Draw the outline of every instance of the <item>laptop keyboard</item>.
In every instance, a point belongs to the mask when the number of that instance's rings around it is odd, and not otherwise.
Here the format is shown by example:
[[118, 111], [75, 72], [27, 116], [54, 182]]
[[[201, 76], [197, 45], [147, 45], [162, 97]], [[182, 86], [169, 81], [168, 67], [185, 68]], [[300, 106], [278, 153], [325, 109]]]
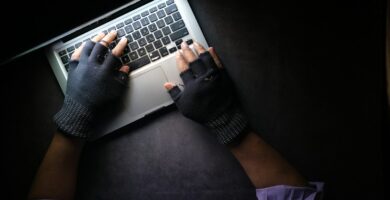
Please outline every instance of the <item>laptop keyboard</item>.
[[[175, 52], [180, 49], [180, 45], [183, 41], [183, 37], [187, 36], [189, 33], [174, 1], [175, 0], [168, 0], [168, 1], [161, 3], [154, 7], [141, 11], [140, 14], [135, 15], [119, 23], [112, 25], [109, 29], [102, 31], [106, 34], [112, 30], [117, 30], [117, 39], [110, 44], [108, 48], [113, 49], [122, 37], [126, 37], [128, 41], [128, 44], [125, 48], [121, 60], [123, 64], [128, 64], [131, 68], [131, 70], [136, 70], [150, 63]], [[83, 41], [79, 41], [59, 51], [58, 53], [67, 71], [68, 70], [70, 58], [75, 49], [79, 47]], [[193, 43], [192, 39], [185, 40], [189, 45]], [[169, 44], [171, 48], [166, 48]], [[176, 44], [172, 47], [171, 43]], [[86, 39], [84, 42], [88, 41], [90, 39]]]

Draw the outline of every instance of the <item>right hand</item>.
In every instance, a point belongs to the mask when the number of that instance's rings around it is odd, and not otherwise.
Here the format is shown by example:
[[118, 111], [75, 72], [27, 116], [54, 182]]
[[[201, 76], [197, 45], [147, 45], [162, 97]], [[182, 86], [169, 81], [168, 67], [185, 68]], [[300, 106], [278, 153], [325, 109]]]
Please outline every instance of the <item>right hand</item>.
[[224, 68], [223, 67], [213, 47], [206, 50], [203, 46], [196, 42], [194, 44], [195, 51], [199, 56], [194, 53], [184, 41], [181, 45], [181, 51], [177, 52], [176, 59], [178, 68], [185, 87], [183, 91], [176, 85], [170, 82], [163, 84], [175, 102], [180, 112], [185, 116], [193, 120], [203, 124], [212, 129], [217, 135], [218, 140], [224, 144], [230, 143], [240, 134], [246, 129], [247, 122], [239, 107], [233, 84]]

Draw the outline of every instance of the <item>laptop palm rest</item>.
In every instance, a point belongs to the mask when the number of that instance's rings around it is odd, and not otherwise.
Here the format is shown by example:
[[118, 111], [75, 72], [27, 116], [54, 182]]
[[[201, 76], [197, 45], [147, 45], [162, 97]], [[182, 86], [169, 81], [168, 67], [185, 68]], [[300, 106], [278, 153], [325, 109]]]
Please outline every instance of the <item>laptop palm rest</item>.
[[163, 86], [164, 83], [168, 81], [162, 68], [159, 66], [136, 76], [131, 76], [129, 83], [128, 89], [124, 98], [117, 102], [113, 103], [113, 105], [108, 105], [100, 115], [101, 117], [95, 126], [95, 130], [97, 137], [92, 139], [99, 138], [117, 129], [141, 118], [148, 114], [165, 106], [170, 105], [172, 101], [169, 95]]

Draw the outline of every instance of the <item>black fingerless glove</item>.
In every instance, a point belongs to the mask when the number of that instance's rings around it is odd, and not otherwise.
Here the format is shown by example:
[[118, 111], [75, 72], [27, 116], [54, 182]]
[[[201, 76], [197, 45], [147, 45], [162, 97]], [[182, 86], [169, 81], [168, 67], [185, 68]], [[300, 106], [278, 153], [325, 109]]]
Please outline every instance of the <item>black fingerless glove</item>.
[[64, 102], [62, 108], [54, 117], [54, 121], [58, 127], [59, 131], [67, 135], [83, 138], [88, 138], [91, 133], [91, 127], [97, 111], [103, 105], [119, 97], [123, 93], [128, 81], [128, 76], [126, 73], [118, 71], [118, 68], [122, 65], [119, 59], [108, 52], [107, 48], [99, 43], [95, 43], [89, 40], [85, 45], [81, 53], [80, 61], [70, 61], [67, 84]]
[[189, 64], [189, 69], [180, 74], [185, 86], [185, 88], [182, 92], [178, 86], [173, 87], [169, 92], [172, 98], [183, 115], [195, 121], [199, 122], [212, 129], [216, 134], [218, 141], [223, 144], [228, 144], [234, 141], [238, 136], [244, 132], [247, 126], [247, 121], [238, 105], [233, 85], [225, 70], [217, 67], [209, 52], [205, 52], [198, 57], [200, 58]]

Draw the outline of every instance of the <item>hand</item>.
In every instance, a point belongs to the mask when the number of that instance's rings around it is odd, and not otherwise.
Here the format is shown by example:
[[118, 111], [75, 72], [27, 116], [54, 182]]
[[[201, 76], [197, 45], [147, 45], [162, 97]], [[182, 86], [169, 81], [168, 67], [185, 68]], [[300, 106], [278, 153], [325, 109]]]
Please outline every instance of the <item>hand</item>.
[[92, 40], [82, 45], [72, 54], [69, 66], [68, 79], [64, 103], [62, 109], [55, 115], [54, 120], [60, 131], [65, 134], [82, 138], [89, 138], [91, 125], [97, 111], [102, 106], [119, 97], [124, 93], [128, 80], [129, 66], [123, 66], [118, 58], [122, 53], [127, 44], [127, 38], [122, 38], [116, 47], [110, 52], [107, 47], [116, 37], [116, 32], [112, 31], [106, 35], [102, 33], [95, 36]]
[[201, 123], [212, 129], [215, 132], [220, 143], [229, 144], [237, 138], [240, 134], [244, 132], [247, 126], [247, 121], [239, 108], [238, 103], [232, 82], [228, 76], [227, 72], [223, 67], [214, 49], [209, 47], [208, 51], [198, 43], [194, 43], [195, 50], [199, 57], [193, 52], [184, 41], [181, 45], [182, 50], [178, 52], [176, 58], [181, 77], [184, 83], [185, 89], [182, 91], [178, 86], [171, 83], [165, 83], [165, 88], [168, 89], [170, 95], [183, 115], [193, 120]]

